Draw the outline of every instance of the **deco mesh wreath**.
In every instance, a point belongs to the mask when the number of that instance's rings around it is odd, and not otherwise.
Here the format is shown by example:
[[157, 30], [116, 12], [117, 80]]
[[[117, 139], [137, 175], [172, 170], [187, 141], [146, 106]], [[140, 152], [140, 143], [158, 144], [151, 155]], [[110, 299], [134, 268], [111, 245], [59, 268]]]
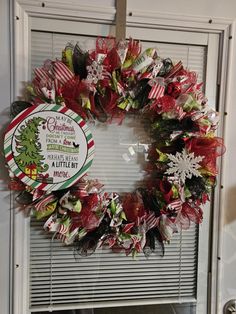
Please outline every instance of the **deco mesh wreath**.
[[42, 67], [34, 69], [35, 77], [27, 89], [30, 95], [30, 102], [18, 101], [12, 104], [12, 115], [15, 116], [27, 107], [44, 103], [54, 103], [69, 108], [86, 120], [96, 119], [103, 123], [122, 122], [126, 115], [136, 113], [148, 119], [149, 125], [147, 132], [151, 134], [152, 142], [149, 148], [144, 186], [131, 193], [106, 193], [97, 179], [89, 179], [86, 175], [70, 188], [49, 193], [32, 188], [24, 184], [18, 178], [11, 176], [10, 189], [21, 191], [16, 200], [27, 209], [33, 212], [37, 219], [45, 219], [44, 229], [55, 233], [66, 244], [74, 244], [81, 254], [89, 254], [102, 245], [107, 245], [115, 251], [124, 250], [126, 254], [142, 252], [147, 256], [155, 250], [155, 242], [159, 241], [164, 255], [164, 242], [169, 241], [174, 233], [181, 229], [188, 229], [191, 222], [201, 223], [203, 216], [201, 206], [209, 200], [209, 193], [214, 185], [217, 172], [216, 167], [216, 158], [224, 153], [224, 148], [222, 139], [214, 135], [218, 120], [217, 113], [207, 105], [207, 101], [201, 90], [202, 84], [197, 82], [197, 74], [184, 68], [181, 61], [175, 64], [168, 58], [163, 60], [152, 47], [142, 52], [140, 42], [133, 40], [116, 42], [114, 38], [98, 38], [94, 50], [85, 52], [77, 45], [68, 44], [62, 54], [62, 61], [46, 61]]

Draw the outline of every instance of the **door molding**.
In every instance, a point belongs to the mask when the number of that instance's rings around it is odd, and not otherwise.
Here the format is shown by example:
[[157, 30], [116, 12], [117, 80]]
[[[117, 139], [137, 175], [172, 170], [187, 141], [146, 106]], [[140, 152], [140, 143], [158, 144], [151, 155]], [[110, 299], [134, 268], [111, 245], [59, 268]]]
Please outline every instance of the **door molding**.
[[[15, 26], [14, 39], [14, 67], [15, 79], [13, 83], [14, 91], [14, 98], [22, 94], [21, 91], [24, 87], [24, 82], [28, 81], [30, 71], [29, 66], [29, 52], [30, 42], [31, 18], [45, 18], [51, 20], [81, 21], [114, 25], [115, 17], [115, 6], [97, 5], [89, 6], [81, 4], [79, 0], [71, 0], [69, 4], [62, 0], [41, 2], [37, 0], [19, 0], [14, 7], [14, 22]], [[230, 93], [229, 86], [229, 80], [232, 70], [230, 66], [232, 57], [231, 32], [233, 20], [227, 19], [202, 17], [184, 16], [172, 14], [161, 14], [157, 12], [143, 11], [134, 10], [127, 13], [127, 26], [158, 29], [166, 29], [174, 31], [199, 32], [211, 34], [220, 34], [220, 52], [218, 66], [218, 102], [217, 106], [223, 114], [226, 110]], [[221, 253], [223, 222], [222, 197], [222, 184], [224, 170], [223, 159], [219, 162], [220, 172], [219, 170], [218, 184], [214, 198], [214, 211], [212, 215], [211, 238], [211, 265], [209, 275], [209, 283], [211, 288], [209, 292], [209, 313], [215, 314], [219, 312], [221, 272]], [[13, 274], [14, 281], [20, 285], [14, 285], [13, 314], [27, 313], [25, 304], [27, 296], [24, 292], [20, 293], [23, 278], [27, 278], [23, 265], [27, 258], [26, 254], [21, 254], [27, 250], [27, 238], [28, 220], [20, 217], [16, 212], [14, 235], [18, 229], [17, 236], [24, 244], [23, 248], [14, 247]], [[222, 114], [220, 118], [219, 136], [224, 136], [224, 115]], [[103, 1], [107, 3], [112, 2], [108, 0]]]

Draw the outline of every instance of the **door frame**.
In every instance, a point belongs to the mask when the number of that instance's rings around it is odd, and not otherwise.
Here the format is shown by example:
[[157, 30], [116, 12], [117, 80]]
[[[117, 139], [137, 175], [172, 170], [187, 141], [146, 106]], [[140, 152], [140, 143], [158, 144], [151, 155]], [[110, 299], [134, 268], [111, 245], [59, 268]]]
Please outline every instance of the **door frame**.
[[[32, 18], [55, 20], [61, 21], [66, 20], [71, 23], [82, 22], [88, 22], [110, 24], [114, 25], [115, 15], [115, 7], [89, 6], [82, 5], [78, 1], [68, 7], [63, 0], [58, 0], [56, 4], [48, 1], [46, 5], [37, 1], [27, 0], [19, 0], [14, 4], [13, 17], [15, 30], [13, 40], [15, 52], [11, 60], [14, 66], [13, 94], [15, 98], [20, 95], [23, 88], [22, 83], [28, 81], [30, 71], [29, 66], [29, 54], [31, 22]], [[144, 28], [163, 29], [171, 31], [179, 31], [220, 35], [220, 44], [218, 65], [217, 86], [216, 92], [218, 97], [217, 109], [224, 113], [228, 103], [229, 93], [228, 83], [231, 72], [229, 65], [231, 61], [231, 53], [232, 47], [230, 38], [232, 38], [231, 32], [233, 20], [227, 19], [209, 19], [205, 17], [181, 16], [173, 14], [160, 14], [157, 12], [139, 11], [134, 10], [131, 12], [127, 12], [127, 26], [134, 28], [140, 27]], [[219, 312], [220, 291], [221, 249], [223, 224], [222, 198], [222, 181], [224, 169], [223, 160], [220, 160], [219, 165], [221, 170], [218, 180], [218, 184], [214, 198], [214, 210], [212, 215], [210, 256], [211, 256], [209, 276], [209, 306], [208, 313], [214, 314]], [[14, 284], [12, 294], [9, 299], [13, 301], [13, 312], [10, 314], [17, 314], [20, 309], [25, 309], [25, 303], [28, 297], [26, 289], [23, 290], [18, 297], [14, 290], [14, 285], [18, 288], [22, 286], [23, 279], [27, 277], [27, 270], [22, 267], [27, 261], [27, 254], [22, 254], [22, 248], [14, 246], [13, 249], [14, 253], [12, 257], [13, 275]], [[12, 217], [15, 227], [13, 237], [16, 235], [22, 239], [24, 246], [23, 250], [26, 250], [27, 246], [28, 225], [22, 215], [16, 213], [15, 217]], [[220, 120], [219, 135], [224, 136], [224, 116], [222, 113]], [[207, 78], [208, 83], [212, 81]]]

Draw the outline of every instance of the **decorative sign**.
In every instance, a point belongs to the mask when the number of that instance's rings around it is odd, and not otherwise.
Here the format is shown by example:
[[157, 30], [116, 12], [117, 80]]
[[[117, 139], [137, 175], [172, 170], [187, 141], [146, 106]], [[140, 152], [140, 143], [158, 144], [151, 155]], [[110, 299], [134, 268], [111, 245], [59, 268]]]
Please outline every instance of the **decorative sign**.
[[10, 169], [22, 182], [31, 187], [43, 190], [58, 190], [67, 188], [75, 184], [88, 170], [92, 163], [94, 152], [94, 143], [91, 132], [83, 119], [74, 112], [62, 105], [50, 104], [40, 104], [42, 105], [29, 107], [16, 117], [9, 126], [5, 136], [4, 147], [6, 160]]

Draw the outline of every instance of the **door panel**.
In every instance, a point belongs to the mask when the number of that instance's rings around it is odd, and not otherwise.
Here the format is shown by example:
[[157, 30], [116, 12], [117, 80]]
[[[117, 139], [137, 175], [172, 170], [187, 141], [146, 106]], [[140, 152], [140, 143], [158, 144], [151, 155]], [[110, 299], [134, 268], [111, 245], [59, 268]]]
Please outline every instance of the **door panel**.
[[[178, 256], [180, 268], [176, 270], [176, 275], [167, 268], [165, 269], [168, 275], [169, 283], [166, 287], [166, 296], [161, 293], [164, 280], [161, 275], [164, 271], [160, 268], [162, 264], [160, 257], [155, 257], [151, 262], [141, 259], [142, 264], [137, 266], [138, 273], [134, 273], [124, 281], [119, 278], [117, 282], [113, 282], [113, 285], [117, 286], [116, 293], [116, 297], [121, 301], [115, 301], [115, 299], [107, 299], [107, 293], [111, 293], [108, 283], [112, 278], [104, 282], [104, 276], [108, 275], [101, 270], [109, 266], [112, 271], [112, 276], [122, 269], [123, 274], [135, 264], [137, 265], [136, 261], [129, 260], [123, 257], [118, 257], [108, 252], [99, 252], [97, 256], [93, 256], [87, 260], [73, 262], [74, 258], [73, 254], [67, 249], [60, 249], [59, 256], [57, 249], [59, 244], [52, 243], [38, 232], [38, 225], [32, 220], [30, 241], [31, 245], [31, 253], [30, 257], [31, 269], [30, 277], [31, 283], [31, 294], [32, 310], [37, 312], [44, 303], [48, 307], [49, 297], [49, 290], [52, 289], [51, 277], [52, 273], [52, 265], [63, 268], [67, 268], [72, 265], [78, 273], [81, 268], [81, 263], [86, 266], [85, 270], [91, 272], [87, 265], [91, 264], [94, 268], [96, 273], [89, 287], [88, 292], [91, 297], [87, 302], [93, 302], [92, 307], [96, 307], [96, 295], [102, 288], [103, 294], [99, 307], [103, 305], [106, 306], [114, 304], [122, 306], [123, 305], [157, 303], [185, 302], [187, 304], [181, 305], [156, 305], [154, 308], [149, 306], [144, 310], [154, 309], [161, 313], [179, 313], [183, 313], [184, 309], [187, 313], [196, 313], [195, 305], [197, 301], [202, 310], [197, 313], [204, 313], [206, 306], [206, 298], [204, 303], [201, 295], [207, 294], [207, 258], [204, 265], [199, 264], [198, 273], [201, 273], [201, 288], [202, 293], [197, 295], [197, 262], [200, 260], [202, 251], [207, 252], [207, 241], [205, 241], [205, 245], [198, 250], [197, 247], [198, 228], [193, 226], [191, 230], [177, 236], [172, 242], [163, 260], [164, 264], [172, 265], [170, 259], [167, 263], [168, 253], [176, 259], [176, 250], [183, 254], [183, 247], [187, 244], [186, 259], [186, 263], [182, 263], [183, 256]], [[42, 65], [43, 60], [50, 58], [60, 58], [61, 50], [68, 41], [79, 41], [85, 49], [90, 49], [93, 45], [95, 39], [91, 36], [81, 35], [62, 34], [49, 32], [32, 31], [31, 36], [31, 68]], [[176, 44], [176, 38], [170, 43], [151, 42], [143, 41], [143, 47], [157, 46], [160, 56], [165, 57], [171, 57], [174, 61], [182, 60], [185, 66], [199, 73], [199, 80], [204, 80], [205, 76], [207, 55], [206, 34], [203, 35], [202, 45]], [[74, 292], [78, 293], [87, 290], [80, 280], [74, 283], [74, 290], [70, 286], [71, 278], [68, 283], [67, 304], [64, 308], [72, 308], [83, 307], [83, 301], [78, 305], [78, 295]], [[117, 192], [120, 186], [113, 186], [108, 178], [113, 176], [112, 169], [108, 169], [108, 173], [98, 169], [105, 169], [105, 165], [101, 164], [102, 157], [96, 156], [98, 163], [91, 171], [91, 176], [107, 181], [107, 189], [116, 187]], [[140, 289], [135, 290], [130, 281], [133, 277], [137, 287], [137, 274], [144, 268], [148, 270], [152, 269], [156, 264], [155, 277], [153, 272], [149, 273], [151, 279], [148, 279], [148, 273], [138, 279], [141, 285]], [[48, 284], [42, 285], [42, 278], [40, 274], [41, 264], [44, 260], [43, 255], [49, 256], [52, 246], [56, 253], [55, 256], [51, 256], [50, 265], [45, 263], [43, 268], [44, 278]], [[97, 127], [96, 132], [97, 136], [96, 143], [102, 142], [107, 133], [111, 133], [111, 138], [115, 135], [110, 132], [104, 131], [98, 129]], [[130, 139], [129, 128], [123, 125], [121, 138]], [[54, 303], [58, 306], [63, 309], [61, 302], [56, 302], [56, 295], [60, 296], [60, 286], [55, 285], [55, 298]], [[207, 217], [205, 217], [206, 225], [200, 228], [202, 233], [204, 233], [204, 238], [208, 237]], [[68, 260], [59, 265], [58, 262], [62, 251], [67, 256]], [[130, 308], [130, 313], [138, 313], [142, 309], [140, 308]], [[132, 165], [135, 174], [137, 171], [137, 161], [134, 160]], [[107, 313], [112, 309], [104, 310], [101, 309], [94, 312], [99, 313]], [[40, 240], [44, 251], [39, 251], [37, 245]], [[112, 143], [107, 148], [107, 152], [113, 151], [114, 147]], [[170, 35], [164, 36], [165, 31], [162, 31], [162, 38], [170, 39]], [[134, 293], [134, 300], [131, 294], [127, 293], [131, 287]], [[172, 283], [177, 282], [177, 294], [174, 293], [176, 284], [170, 284], [172, 279]], [[137, 300], [137, 296], [142, 291], [142, 297]], [[119, 313], [123, 310], [115, 309], [114, 313]], [[206, 210], [205, 216], [209, 216], [209, 209]], [[127, 298], [122, 294], [122, 290], [126, 292]], [[133, 182], [139, 180], [135, 176]], [[187, 245], [188, 241], [194, 246]], [[119, 142], [115, 146], [122, 146]], [[126, 169], [125, 169], [123, 177], [125, 178]], [[123, 155], [121, 150], [118, 155]], [[187, 42], [187, 36], [183, 39]], [[126, 184], [125, 189], [130, 188]], [[47, 301], [43, 302], [43, 296]], [[191, 42], [191, 35], [188, 40]], [[190, 258], [189, 253], [194, 257]], [[126, 291], [123, 285], [126, 284]], [[134, 143], [138, 139], [133, 139]], [[126, 183], [122, 181], [122, 186]], [[159, 267], [161, 272], [157, 272]], [[183, 272], [185, 268], [186, 276]], [[188, 299], [192, 302], [188, 304]], [[74, 276], [73, 271], [70, 275]], [[105, 285], [108, 289], [104, 290]], [[117, 130], [113, 131], [117, 134]], [[112, 184], [116, 184], [117, 180]], [[57, 276], [57, 280], [61, 279]], [[44, 291], [40, 290], [43, 287]]]

